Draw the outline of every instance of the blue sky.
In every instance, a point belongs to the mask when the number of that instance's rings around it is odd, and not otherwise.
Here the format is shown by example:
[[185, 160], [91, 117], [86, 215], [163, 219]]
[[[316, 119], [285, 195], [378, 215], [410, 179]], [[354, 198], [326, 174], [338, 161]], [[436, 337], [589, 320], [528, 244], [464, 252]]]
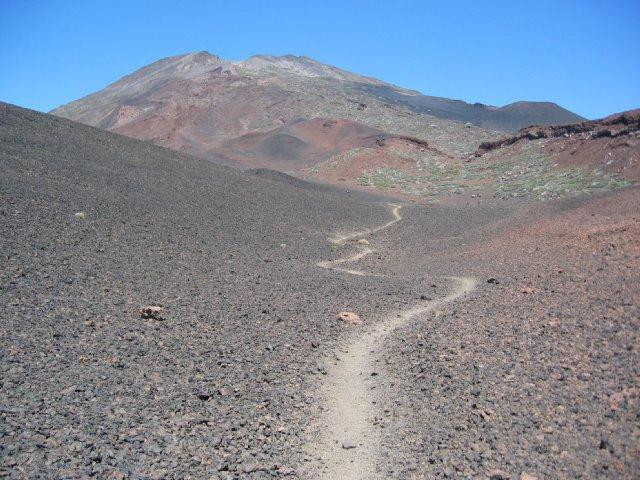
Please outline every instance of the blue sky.
[[165, 56], [205, 49], [227, 59], [242, 59], [257, 53], [306, 55], [320, 61], [429, 94], [500, 106], [518, 100], [551, 100], [590, 119], [640, 106], [640, 0], [470, 1], [266, 1], [94, 1], [0, 0], [0, 100], [39, 110], [46, 111], [97, 90], [140, 67]]

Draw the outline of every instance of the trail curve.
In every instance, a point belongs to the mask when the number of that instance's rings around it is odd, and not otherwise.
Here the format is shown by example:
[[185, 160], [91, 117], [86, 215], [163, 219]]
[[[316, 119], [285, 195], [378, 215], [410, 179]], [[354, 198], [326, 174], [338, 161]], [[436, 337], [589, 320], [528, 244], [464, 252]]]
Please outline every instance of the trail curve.
[[[366, 273], [362, 271], [358, 270], [342, 268], [338, 266], [347, 263], [355, 262], [376, 251], [371, 248], [356, 244], [358, 252], [354, 254], [333, 260], [321, 261], [317, 262], [316, 266], [322, 268], [346, 273], [358, 276], [379, 276], [376, 274]], [[399, 205], [391, 204], [393, 219], [385, 224], [369, 229], [339, 235], [329, 238], [329, 242], [337, 246], [341, 245], [352, 239], [363, 238], [363, 237], [387, 228], [404, 218], [399, 213], [401, 206]]]
[[[376, 377], [372, 376], [375, 361], [387, 335], [418, 317], [428, 315], [438, 308], [467, 294], [475, 288], [476, 280], [468, 277], [448, 277], [454, 286], [447, 295], [438, 299], [420, 302], [408, 309], [391, 313], [378, 323], [363, 331], [358, 331], [339, 348], [335, 357], [327, 361], [325, 381], [322, 387], [323, 404], [321, 418], [315, 428], [321, 432], [316, 443], [309, 450], [319, 460], [318, 473], [319, 478], [330, 480], [368, 480], [376, 478], [375, 468], [379, 455], [380, 433], [375, 424], [377, 411], [372, 390]], [[378, 274], [349, 269], [338, 266], [357, 261], [373, 252], [372, 248], [359, 246], [357, 253], [330, 261], [323, 261], [315, 264], [319, 267], [359, 276]], [[399, 205], [392, 205], [394, 219], [375, 228], [335, 236], [329, 241], [339, 245], [353, 239], [358, 239], [389, 227], [402, 219]]]

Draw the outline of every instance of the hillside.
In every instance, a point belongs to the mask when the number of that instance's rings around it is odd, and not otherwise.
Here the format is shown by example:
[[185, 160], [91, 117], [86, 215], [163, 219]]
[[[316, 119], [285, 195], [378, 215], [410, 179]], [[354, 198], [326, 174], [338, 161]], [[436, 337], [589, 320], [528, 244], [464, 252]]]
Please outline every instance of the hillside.
[[564, 169], [579, 168], [586, 170], [599, 171], [627, 181], [636, 183], [640, 182], [640, 110], [632, 110], [597, 120], [563, 125], [543, 127], [530, 127], [521, 130], [514, 135], [502, 139], [481, 144], [475, 156], [497, 159], [516, 155], [533, 148], [537, 149], [547, 158], [557, 166]]
[[564, 123], [581, 118], [552, 104], [521, 103], [501, 108], [470, 105], [463, 102], [430, 97], [317, 62], [307, 57], [258, 55], [241, 62], [227, 61], [205, 51], [159, 60], [119, 80], [98, 92], [53, 110], [53, 114], [155, 143], [201, 157], [241, 166], [252, 163], [250, 158], [227, 157], [218, 151], [222, 146], [244, 136], [268, 132], [281, 127], [288, 128], [297, 122], [322, 118], [354, 122], [389, 134], [415, 137], [450, 155], [472, 153], [481, 142], [500, 138], [499, 132], [478, 127], [510, 131], [526, 125]]
[[407, 137], [392, 137], [334, 154], [329, 159], [303, 171], [301, 176], [317, 181], [365, 191], [373, 191], [415, 202], [470, 204], [483, 202], [488, 198], [506, 199], [521, 198], [540, 200], [615, 190], [640, 182], [640, 130], [637, 111], [631, 111], [598, 120], [557, 126], [528, 127], [513, 135], [482, 143], [473, 156], [450, 156], [424, 143], [419, 143]]
[[[2, 423], [0, 476], [11, 478], [192, 478], [264, 480], [278, 478], [398, 479], [463, 477], [500, 479], [577, 478], [633, 479], [637, 471], [638, 410], [640, 273], [639, 187], [576, 190], [542, 204], [527, 182], [550, 183], [539, 171], [512, 167], [500, 175], [520, 179], [514, 185], [530, 194], [490, 197], [464, 205], [383, 204], [379, 198], [312, 183], [269, 170], [241, 171], [82, 124], [0, 103], [0, 418]], [[375, 146], [438, 154], [412, 139], [391, 136]], [[328, 135], [330, 142], [315, 138], [316, 146], [340, 143], [340, 135]], [[149, 315], [144, 307], [161, 307], [159, 315]]]
[[[342, 326], [330, 320], [336, 315], [336, 292], [340, 292], [339, 305], [364, 304], [371, 293], [381, 298], [379, 308], [391, 308], [380, 284], [344, 293], [344, 280], [308, 267], [328, 251], [325, 238], [338, 224], [347, 228], [362, 228], [386, 212], [385, 207], [354, 201], [339, 192], [321, 192], [263, 178], [74, 122], [0, 103], [0, 262], [0, 344], [2, 476], [28, 461], [28, 477], [51, 478], [79, 477], [86, 473], [104, 478], [155, 477], [170, 470], [172, 478], [209, 478], [220, 470], [241, 471], [247, 465], [269, 459], [271, 468], [302, 463], [299, 435], [304, 428], [299, 406], [310, 400], [308, 371], [315, 369], [319, 359], [315, 342], [330, 345]], [[142, 319], [138, 312], [144, 305], [162, 305], [164, 320]], [[270, 447], [264, 448], [263, 435], [271, 439]]]

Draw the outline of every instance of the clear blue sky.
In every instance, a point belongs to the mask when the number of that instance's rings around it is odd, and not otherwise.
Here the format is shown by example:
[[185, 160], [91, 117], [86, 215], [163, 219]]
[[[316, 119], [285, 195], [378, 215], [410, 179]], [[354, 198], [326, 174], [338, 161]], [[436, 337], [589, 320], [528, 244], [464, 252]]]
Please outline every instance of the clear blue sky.
[[257, 53], [306, 55], [321, 61], [429, 94], [500, 106], [518, 100], [551, 100], [590, 119], [640, 106], [640, 0], [432, 1], [240, 1], [62, 1], [0, 0], [0, 100], [44, 111], [97, 90], [140, 67], [162, 57], [192, 51], [207, 50], [229, 59], [242, 59]]

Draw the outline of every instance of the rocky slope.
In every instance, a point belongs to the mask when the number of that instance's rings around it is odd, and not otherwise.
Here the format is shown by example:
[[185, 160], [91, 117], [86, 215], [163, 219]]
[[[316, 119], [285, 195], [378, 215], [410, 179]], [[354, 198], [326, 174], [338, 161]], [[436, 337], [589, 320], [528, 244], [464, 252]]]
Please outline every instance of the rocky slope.
[[379, 145], [364, 145], [332, 155], [329, 159], [305, 171], [307, 177], [322, 182], [337, 184], [354, 189], [373, 190], [416, 202], [479, 202], [488, 197], [507, 199], [518, 197], [546, 199], [599, 191], [615, 190], [640, 181], [640, 128], [638, 122], [638, 111], [630, 111], [600, 120], [559, 126], [528, 127], [513, 135], [482, 143], [474, 156], [450, 156], [425, 143], [417, 144], [391, 137]]
[[[532, 194], [463, 205], [403, 205], [402, 220], [367, 236], [370, 253], [351, 265], [374, 276], [349, 275], [316, 266], [358, 252], [357, 236], [338, 245], [326, 241], [336, 233], [356, 232], [389, 222], [389, 208], [360, 193], [357, 200], [341, 191], [261, 169], [254, 175], [63, 119], [0, 103], [0, 474], [3, 478], [238, 479], [313, 478], [314, 418], [323, 414], [318, 400], [327, 362], [338, 362], [347, 339], [358, 336], [389, 316], [450, 293], [450, 276], [473, 276], [480, 285], [473, 295], [393, 331], [376, 355], [376, 371], [366, 372], [373, 388], [368, 391], [377, 410], [372, 426], [382, 439], [371, 478], [470, 478], [504, 480], [555, 478], [636, 478], [638, 469], [639, 284], [638, 210], [640, 190], [636, 187], [540, 204]], [[358, 326], [337, 321], [337, 312], [356, 311], [363, 323]], [[142, 318], [139, 312], [144, 305], [162, 305], [162, 318]], [[346, 451], [358, 456], [358, 445]]]
[[516, 154], [528, 149], [533, 145], [537, 146], [543, 154], [558, 166], [566, 168], [577, 167], [585, 169], [600, 170], [626, 180], [636, 182], [640, 182], [640, 110], [632, 110], [597, 120], [557, 126], [539, 126], [522, 129], [517, 134], [494, 141], [482, 143], [476, 153], [477, 157], [487, 157], [498, 158]]
[[[268, 478], [287, 474], [304, 465], [302, 433], [308, 420], [309, 386], [316, 378], [320, 350], [329, 347], [346, 330], [334, 317], [339, 310], [366, 304], [371, 296], [380, 299], [361, 310], [364, 316], [415, 295], [403, 286], [372, 281], [350, 290], [344, 279], [318, 271], [311, 265], [328, 252], [326, 237], [338, 226], [359, 229], [387, 214], [385, 207], [357, 202], [338, 192], [320, 192], [309, 184], [304, 189], [241, 172], [67, 120], [0, 103], [0, 425], [0, 475], [4, 478], [218, 478]], [[144, 305], [163, 306], [162, 320], [141, 318], [139, 312]]]
[[388, 478], [465, 478], [498, 480], [567, 479], [635, 479], [640, 465], [637, 447], [640, 437], [637, 415], [640, 407], [640, 315], [640, 249], [639, 188], [630, 188], [619, 192], [526, 206], [509, 221], [500, 220], [471, 231], [461, 230], [457, 247], [450, 248], [451, 236], [425, 235], [424, 222], [438, 216], [431, 211], [413, 214], [425, 217], [423, 222], [397, 224], [398, 233], [385, 235], [375, 243], [391, 245], [400, 237], [417, 247], [384, 266], [392, 266], [389, 275], [406, 274], [413, 269], [424, 272], [425, 266], [416, 261], [429, 255], [428, 270], [475, 276], [480, 282], [476, 291], [460, 302], [443, 308], [427, 321], [417, 322], [391, 336], [380, 359], [379, 378], [386, 371], [394, 372], [381, 391], [401, 391], [404, 395], [391, 395], [382, 402], [379, 421], [388, 460], [380, 462]]
[[307, 57], [258, 55], [241, 62], [226, 61], [205, 51], [163, 59], [134, 72], [100, 91], [54, 110], [54, 114], [207, 158], [243, 165], [245, 160], [236, 156], [229, 157], [217, 150], [224, 144], [242, 136], [263, 133], [304, 120], [324, 118], [357, 122], [388, 134], [407, 135], [428, 141], [432, 146], [448, 154], [471, 153], [483, 141], [499, 138], [499, 133], [476, 126], [508, 130], [532, 124], [552, 124], [581, 119], [553, 104], [520, 103], [501, 108], [473, 105], [458, 101], [426, 96], [317, 62]]

